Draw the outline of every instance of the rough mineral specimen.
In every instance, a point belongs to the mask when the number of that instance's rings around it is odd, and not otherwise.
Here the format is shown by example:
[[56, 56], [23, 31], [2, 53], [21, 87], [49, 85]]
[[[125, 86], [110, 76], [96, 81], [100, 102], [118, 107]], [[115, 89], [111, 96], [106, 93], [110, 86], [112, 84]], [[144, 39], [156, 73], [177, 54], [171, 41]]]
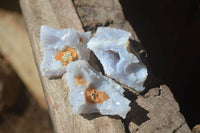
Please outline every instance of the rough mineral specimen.
[[43, 50], [44, 55], [40, 67], [43, 76], [49, 77], [60, 76], [65, 73], [64, 80], [66, 85], [70, 91], [69, 98], [68, 96], [70, 102], [73, 107], [73, 113], [79, 114], [84, 113], [93, 113], [98, 112], [104, 115], [118, 115], [125, 119], [127, 113], [130, 111], [130, 106], [129, 108], [130, 101], [123, 96], [124, 89], [121, 86], [111, 79], [102, 75], [93, 69], [87, 62], [89, 59], [90, 48], [93, 51], [100, 61], [103, 66], [105, 72], [108, 76], [113, 78], [122, 83], [136, 90], [140, 91], [144, 90], [143, 84], [147, 76], [147, 70], [143, 63], [131, 52], [129, 38], [131, 35], [130, 33], [125, 31], [113, 28], [104, 28], [102, 27], [98, 28], [92, 39], [90, 39], [91, 34], [90, 32], [82, 33], [73, 29], [66, 29], [60, 30], [52, 29], [47, 26], [43, 25], [41, 28], [40, 39]]
[[67, 65], [67, 73], [66, 73], [64, 78], [66, 85], [70, 89], [69, 100], [71, 104], [73, 107], [73, 113], [79, 114], [82, 113], [87, 113], [100, 112], [101, 114], [108, 115], [118, 115], [122, 117], [123, 118], [125, 118], [127, 113], [130, 109], [129, 105], [130, 101], [123, 96], [124, 89], [119, 85], [112, 80], [100, 74], [93, 69], [87, 62], [82, 60], [77, 60], [79, 61], [72, 62]]
[[60, 76], [66, 72], [66, 66], [67, 66], [69, 62], [81, 59], [82, 60], [86, 60], [86, 62], [89, 58], [89, 51], [90, 51], [87, 47], [87, 43], [90, 38], [91, 34], [90, 32], [83, 33], [70, 28], [71, 29], [66, 29], [60, 30], [52, 29], [47, 26], [43, 25], [42, 27], [41, 25], [40, 36], [40, 42], [43, 47], [43, 55], [44, 53], [43, 59], [41, 63], [40, 68], [41, 71], [43, 76], [45, 76], [49, 78], [55, 76]]
[[144, 64], [131, 52], [130, 47], [129, 37], [131, 37], [131, 33], [127, 32], [126, 31], [113, 28], [105, 27], [99, 27], [94, 35], [87, 44], [89, 49], [91, 49], [100, 61], [106, 74], [111, 77], [128, 86], [138, 91], [143, 91], [144, 89], [143, 84], [146, 79], [147, 75], [147, 70]]

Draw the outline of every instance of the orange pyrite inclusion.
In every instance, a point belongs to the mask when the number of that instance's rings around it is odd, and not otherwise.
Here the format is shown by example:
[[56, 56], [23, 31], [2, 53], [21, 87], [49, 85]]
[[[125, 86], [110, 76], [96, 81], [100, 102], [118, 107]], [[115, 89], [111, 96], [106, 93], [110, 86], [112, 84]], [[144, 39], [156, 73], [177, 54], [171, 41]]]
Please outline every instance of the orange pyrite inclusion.
[[74, 76], [76, 86], [77, 85], [78, 87], [78, 85], [82, 85], [82, 86], [86, 85], [87, 82], [85, 80], [82, 75], [78, 74], [80, 75]]
[[97, 90], [90, 87], [88, 88], [86, 88], [85, 95], [86, 101], [90, 103], [102, 103], [110, 98], [102, 91], [97, 91]]
[[74, 49], [68, 46], [67, 46], [65, 50], [63, 51], [58, 51], [58, 53], [55, 57], [55, 60], [60, 60], [65, 67], [70, 61], [73, 61], [77, 59], [78, 57], [77, 51]]
[[[87, 89], [86, 87], [85, 95], [86, 101], [90, 103], [102, 103], [108, 99], [110, 98], [102, 91], [97, 91], [97, 90], [90, 87], [88, 87]], [[87, 84], [86, 80], [83, 78], [83, 76], [79, 74], [80, 75], [74, 76], [76, 86], [81, 85], [83, 86]]]
[[130, 109], [129, 105], [130, 101], [123, 96], [124, 89], [118, 84], [115, 81], [111, 80], [95, 71], [89, 64], [87, 61], [81, 60], [76, 60], [78, 61], [73, 61], [68, 64], [66, 68], [66, 73], [64, 77], [64, 80], [66, 84], [70, 91], [69, 96], [69, 101], [71, 104], [73, 113], [80, 114], [84, 113], [85, 114], [98, 112], [102, 114], [103, 115], [118, 115], [125, 119], [126, 115]]

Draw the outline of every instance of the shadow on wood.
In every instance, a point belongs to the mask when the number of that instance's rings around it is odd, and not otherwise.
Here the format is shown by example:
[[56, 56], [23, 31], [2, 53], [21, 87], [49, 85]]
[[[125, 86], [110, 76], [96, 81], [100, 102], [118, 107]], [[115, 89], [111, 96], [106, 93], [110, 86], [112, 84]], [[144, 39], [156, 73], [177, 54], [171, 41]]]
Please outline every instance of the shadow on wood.
[[127, 89], [126, 88], [124, 94], [126, 98], [127, 98], [131, 101], [130, 105], [131, 109], [128, 113], [126, 119], [124, 120], [123, 121], [125, 125], [125, 129], [127, 129], [129, 127], [129, 123], [132, 122], [133, 122], [137, 125], [139, 126], [143, 123], [149, 120], [150, 119], [147, 115], [149, 112], [140, 106], [139, 106], [135, 100], [137, 99], [137, 96]]
[[81, 117], [82, 115], [85, 119], [90, 120], [100, 117], [108, 117], [112, 119], [121, 119], [119, 116], [115, 115], [102, 115], [99, 113], [93, 113], [89, 114], [81, 114]]

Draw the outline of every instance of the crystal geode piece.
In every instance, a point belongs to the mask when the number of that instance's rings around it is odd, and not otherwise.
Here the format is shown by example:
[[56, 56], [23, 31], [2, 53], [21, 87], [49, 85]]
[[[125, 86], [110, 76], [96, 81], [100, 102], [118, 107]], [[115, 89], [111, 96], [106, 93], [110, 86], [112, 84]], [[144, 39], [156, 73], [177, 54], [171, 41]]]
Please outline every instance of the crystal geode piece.
[[91, 49], [100, 61], [106, 74], [129, 87], [133, 88], [138, 91], [143, 91], [144, 89], [143, 84], [146, 79], [147, 75], [147, 70], [144, 64], [138, 60], [138, 58], [131, 52], [129, 38], [131, 37], [131, 33], [130, 33], [126, 31], [113, 28], [105, 27], [99, 27], [94, 35], [87, 44], [89, 49]]
[[43, 55], [44, 53], [43, 59], [41, 63], [40, 68], [42, 75], [48, 77], [48, 78], [56, 76], [60, 76], [64, 74], [66, 71], [66, 66], [67, 66], [69, 62], [81, 59], [82, 60], [86, 60], [86, 62], [89, 58], [89, 54], [90, 50], [88, 49], [86, 45], [90, 38], [91, 34], [90, 32], [83, 33], [75, 30], [71, 28], [67, 29], [60, 30], [52, 29], [45, 25], [43, 25], [42, 27], [41, 25], [40, 36], [40, 42], [43, 47]]
[[84, 113], [91, 113], [98, 112], [104, 115], [118, 115], [122, 117], [123, 118], [125, 118], [127, 113], [130, 109], [129, 105], [130, 101], [123, 96], [124, 89], [119, 85], [112, 80], [100, 74], [93, 69], [87, 62], [82, 60], [77, 60], [79, 61], [72, 62], [68, 65], [67, 66], [67, 72], [64, 77], [64, 80], [66, 84], [70, 91], [69, 97], [68, 97], [70, 102], [73, 107], [73, 113], [79, 114]]

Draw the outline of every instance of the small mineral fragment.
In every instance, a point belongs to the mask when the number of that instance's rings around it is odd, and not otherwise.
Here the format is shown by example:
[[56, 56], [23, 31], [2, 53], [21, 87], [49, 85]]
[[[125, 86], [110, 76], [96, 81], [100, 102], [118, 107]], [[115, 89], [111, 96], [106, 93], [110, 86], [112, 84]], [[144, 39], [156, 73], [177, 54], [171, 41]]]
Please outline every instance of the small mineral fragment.
[[143, 91], [144, 89], [143, 84], [147, 77], [147, 70], [144, 64], [141, 62], [139, 60], [134, 54], [130, 52], [130, 45], [129, 38], [131, 37], [131, 33], [130, 33], [126, 31], [113, 28], [105, 27], [99, 27], [94, 35], [89, 41], [87, 44], [89, 49], [91, 49], [100, 61], [106, 74], [111, 77], [131, 88], [132, 88], [138, 91]]
[[64, 82], [65, 80], [66, 85], [69, 89], [70, 90], [69, 99], [70, 102], [73, 107], [73, 113], [79, 114], [84, 113], [91, 113], [98, 112], [102, 114], [103, 115], [118, 115], [122, 117], [123, 118], [125, 118], [127, 113], [130, 109], [129, 105], [130, 101], [123, 96], [124, 89], [118, 84], [116, 83], [112, 80], [102, 75], [97, 72], [85, 61], [81, 60], [77, 60], [77, 61], [72, 62], [67, 65], [67, 72], [64, 77]]
[[66, 71], [66, 67], [69, 63], [69, 62], [81, 59], [82, 60], [86, 60], [86, 62], [89, 58], [89, 54], [90, 50], [88, 49], [86, 45], [90, 38], [91, 34], [90, 32], [83, 33], [75, 30], [71, 28], [67, 29], [60, 30], [52, 29], [45, 25], [43, 25], [42, 27], [41, 25], [40, 36], [40, 42], [43, 48], [43, 55], [44, 53], [43, 59], [41, 63], [40, 68], [42, 75], [48, 77], [48, 78], [56, 76], [60, 76], [64, 74]]

